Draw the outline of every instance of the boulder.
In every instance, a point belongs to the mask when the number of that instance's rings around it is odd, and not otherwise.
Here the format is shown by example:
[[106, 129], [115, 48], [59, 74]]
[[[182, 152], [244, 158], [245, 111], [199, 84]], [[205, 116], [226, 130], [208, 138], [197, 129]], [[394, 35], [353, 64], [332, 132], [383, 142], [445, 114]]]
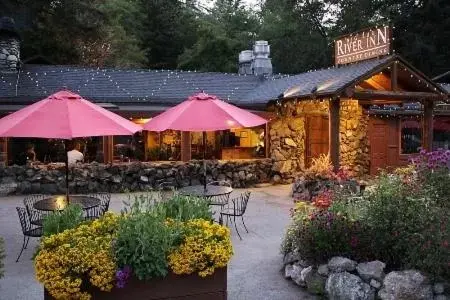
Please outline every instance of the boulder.
[[394, 271], [386, 275], [383, 282], [383, 288], [378, 293], [379, 298], [383, 300], [433, 300], [433, 295], [432, 288], [426, 277], [416, 270], [407, 270], [405, 271]]
[[344, 257], [334, 257], [329, 260], [328, 264], [328, 268], [330, 272], [342, 272], [346, 271], [350, 272], [354, 271], [357, 265], [358, 264], [354, 261]]
[[371, 300], [375, 299], [375, 294], [374, 290], [370, 286], [370, 285], [362, 281], [362, 279], [357, 276], [344, 271], [345, 272], [334, 273], [330, 274], [326, 282], [326, 291], [329, 299], [338, 300]]
[[370, 286], [371, 286], [376, 289], [377, 289], [377, 290], [381, 288], [382, 285], [381, 282], [378, 281], [374, 279], [371, 279], [370, 282]]
[[375, 279], [379, 281], [382, 281], [384, 277], [384, 269], [386, 265], [382, 262], [377, 260], [378, 261], [372, 261], [363, 263], [359, 263], [356, 267], [356, 269], [359, 275], [364, 281], [369, 282], [370, 282], [371, 279]]
[[293, 251], [294, 252], [290, 252], [286, 253], [283, 259], [283, 265], [292, 264], [300, 260], [300, 257], [297, 252]]
[[318, 267], [318, 274], [322, 276], [328, 276], [329, 274], [329, 272], [327, 264], [323, 264]]
[[291, 278], [293, 269], [293, 265], [289, 264], [287, 264], [286, 266], [285, 264], [284, 277], [287, 279]]
[[301, 279], [301, 272], [303, 269], [302, 267], [296, 264], [294, 264], [291, 273], [291, 277], [292, 279], [297, 285], [304, 286], [304, 282]]
[[325, 294], [325, 288], [326, 278], [322, 276], [320, 276], [316, 270], [311, 270], [304, 275], [304, 280], [306, 284], [308, 292], [312, 293], [313, 294], [321, 295]]

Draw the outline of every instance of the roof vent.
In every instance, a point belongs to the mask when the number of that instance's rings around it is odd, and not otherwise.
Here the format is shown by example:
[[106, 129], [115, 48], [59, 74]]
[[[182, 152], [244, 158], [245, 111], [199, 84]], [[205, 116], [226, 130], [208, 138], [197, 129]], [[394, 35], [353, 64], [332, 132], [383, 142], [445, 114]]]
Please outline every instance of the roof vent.
[[272, 68], [271, 59], [269, 58], [270, 52], [270, 47], [267, 41], [256, 41], [253, 47], [253, 50], [245, 50], [240, 52], [239, 57], [239, 74], [244, 75], [272, 75]]

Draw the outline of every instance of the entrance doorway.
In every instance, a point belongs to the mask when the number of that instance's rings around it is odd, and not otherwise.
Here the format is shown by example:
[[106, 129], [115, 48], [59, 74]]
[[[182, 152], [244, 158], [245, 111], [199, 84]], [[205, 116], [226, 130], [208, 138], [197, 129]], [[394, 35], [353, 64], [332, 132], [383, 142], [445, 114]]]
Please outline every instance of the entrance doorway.
[[329, 125], [328, 116], [306, 116], [306, 145], [305, 164], [308, 168], [311, 164], [313, 158], [317, 158], [322, 154], [328, 154], [329, 150]]

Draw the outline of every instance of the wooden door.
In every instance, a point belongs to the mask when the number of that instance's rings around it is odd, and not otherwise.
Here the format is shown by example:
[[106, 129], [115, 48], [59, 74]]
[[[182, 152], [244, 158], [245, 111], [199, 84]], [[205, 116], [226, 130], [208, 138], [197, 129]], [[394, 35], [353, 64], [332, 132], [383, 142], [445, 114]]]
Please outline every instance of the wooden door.
[[383, 120], [375, 119], [371, 119], [370, 126], [370, 135], [369, 133], [370, 141], [370, 174], [377, 174], [379, 170], [384, 168], [387, 166], [388, 150], [387, 146], [388, 134], [388, 124]]
[[386, 119], [372, 118], [370, 120], [369, 132], [370, 146], [370, 174], [374, 175], [379, 173], [380, 169], [387, 169], [396, 167], [404, 164], [399, 153], [399, 122], [397, 118]]
[[306, 116], [306, 149], [305, 162], [306, 166], [311, 166], [312, 158], [316, 158], [323, 154], [328, 154], [329, 150], [329, 122], [327, 116]]

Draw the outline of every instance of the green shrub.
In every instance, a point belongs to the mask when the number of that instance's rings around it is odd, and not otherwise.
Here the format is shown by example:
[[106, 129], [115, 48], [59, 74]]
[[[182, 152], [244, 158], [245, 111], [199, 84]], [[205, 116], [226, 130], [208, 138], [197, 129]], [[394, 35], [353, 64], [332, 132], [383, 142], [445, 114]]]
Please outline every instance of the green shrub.
[[162, 216], [163, 215], [167, 218], [174, 219], [180, 221], [185, 221], [193, 219], [199, 219], [212, 220], [212, 213], [206, 200], [202, 198], [186, 196], [175, 194], [173, 197], [163, 202], [157, 204], [157, 208]]
[[3, 261], [5, 258], [6, 257], [4, 247], [4, 241], [2, 237], [0, 237], [0, 277], [1, 279], [4, 275], [4, 263]]
[[156, 277], [164, 277], [168, 272], [168, 266], [167, 257], [170, 251], [176, 244], [181, 242], [182, 237], [176, 226], [168, 226], [164, 215], [160, 215], [151, 200], [141, 197], [136, 199], [133, 203], [124, 209], [124, 216], [120, 221], [116, 239], [114, 245], [114, 250], [116, 259], [119, 266], [130, 266], [136, 276], [141, 280], [147, 280]]
[[450, 275], [448, 264], [450, 260], [450, 252], [446, 241], [450, 241], [449, 212], [441, 207], [431, 195], [427, 194], [428, 189], [424, 189], [415, 182], [413, 186], [405, 183], [397, 176], [383, 175], [379, 178], [376, 188], [369, 194], [366, 213], [362, 218], [371, 241], [371, 247], [374, 256], [385, 262], [391, 267], [400, 267], [417, 268], [439, 276], [446, 274]]
[[44, 236], [48, 236], [62, 232], [65, 230], [74, 228], [84, 221], [82, 206], [78, 205], [69, 205], [67, 208], [60, 212], [56, 212], [48, 215], [44, 218], [43, 225], [43, 232]]

